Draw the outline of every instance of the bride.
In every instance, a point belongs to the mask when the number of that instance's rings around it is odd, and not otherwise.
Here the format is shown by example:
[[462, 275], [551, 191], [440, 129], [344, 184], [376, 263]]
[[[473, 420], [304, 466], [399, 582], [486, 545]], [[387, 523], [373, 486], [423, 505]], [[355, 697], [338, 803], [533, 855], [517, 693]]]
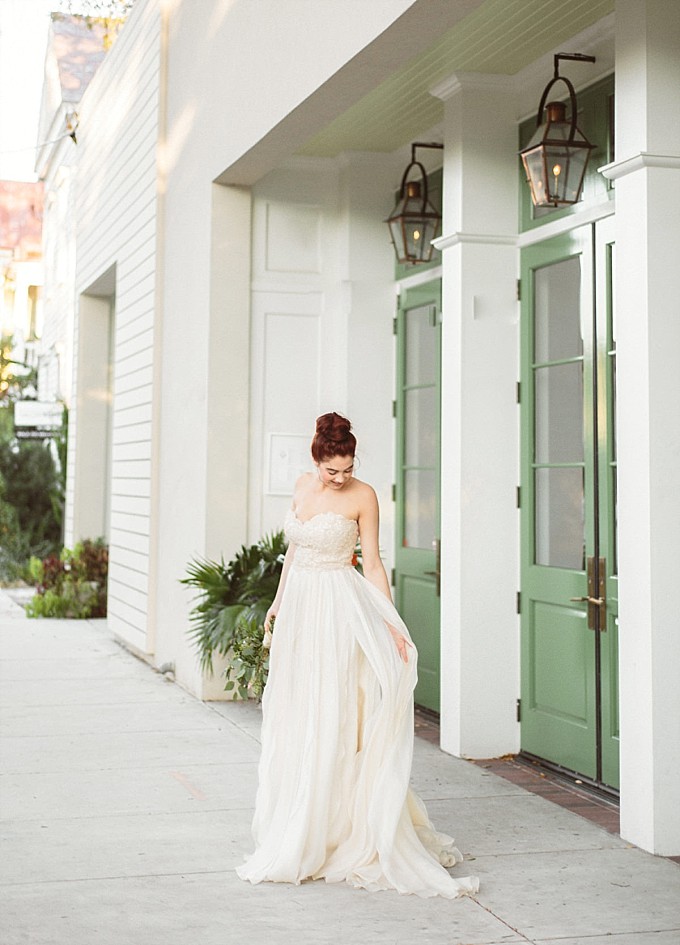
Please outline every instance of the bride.
[[[475, 877], [453, 878], [445, 868], [463, 860], [451, 837], [435, 832], [422, 802], [409, 788], [413, 746], [413, 691], [416, 681], [417, 654], [406, 627], [394, 607], [378, 546], [379, 511], [374, 489], [353, 476], [356, 441], [348, 420], [334, 412], [318, 417], [311, 452], [318, 473], [300, 476], [284, 526], [289, 543], [276, 596], [266, 616], [265, 629], [272, 634], [269, 677], [263, 698], [262, 749], [253, 830], [256, 850], [237, 871], [243, 880], [296, 883], [309, 879], [343, 882], [370, 890], [391, 889], [424, 897], [439, 895], [450, 898], [477, 893], [478, 882]], [[363, 578], [351, 564], [357, 538], [361, 544]]]

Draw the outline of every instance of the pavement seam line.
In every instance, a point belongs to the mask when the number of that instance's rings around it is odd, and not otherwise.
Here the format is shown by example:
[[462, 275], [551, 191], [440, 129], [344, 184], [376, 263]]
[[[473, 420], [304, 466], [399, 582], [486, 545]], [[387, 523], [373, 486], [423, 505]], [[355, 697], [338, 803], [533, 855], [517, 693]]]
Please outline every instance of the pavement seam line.
[[529, 938], [502, 918], [496, 914], [493, 910], [486, 906], [476, 898], [472, 900], [483, 910], [497, 921], [517, 935], [525, 942], [531, 945], [537, 945], [536, 941]]

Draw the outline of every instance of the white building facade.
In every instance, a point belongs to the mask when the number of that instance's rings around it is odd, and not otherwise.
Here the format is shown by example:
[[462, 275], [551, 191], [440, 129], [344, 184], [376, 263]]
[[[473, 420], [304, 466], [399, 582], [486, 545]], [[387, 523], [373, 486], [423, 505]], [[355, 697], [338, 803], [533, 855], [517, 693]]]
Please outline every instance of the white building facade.
[[[110, 542], [109, 621], [120, 639], [157, 665], [173, 662], [179, 682], [205, 697], [218, 697], [219, 682], [201, 678], [186, 632], [190, 599], [179, 582], [192, 556], [229, 557], [243, 543], [279, 527], [317, 415], [335, 408], [352, 418], [359, 440], [361, 475], [377, 487], [382, 509], [381, 542], [398, 600], [422, 652], [418, 701], [440, 713], [443, 749], [477, 759], [521, 750], [609, 789], [620, 787], [622, 836], [656, 854], [680, 854], [680, 631], [676, 588], [680, 551], [680, 500], [672, 465], [680, 449], [679, 313], [680, 203], [680, 9], [668, 0], [600, 0], [506, 4], [493, 0], [260, 1], [141, 0], [81, 101], [75, 178], [76, 272], [67, 541], [106, 533]], [[594, 55], [596, 63], [565, 63], [596, 147], [581, 204], [550, 214], [532, 213], [516, 154], [560, 51]], [[414, 141], [444, 145], [422, 152], [432, 181], [441, 180], [443, 227], [431, 267], [396, 267], [385, 223]]]

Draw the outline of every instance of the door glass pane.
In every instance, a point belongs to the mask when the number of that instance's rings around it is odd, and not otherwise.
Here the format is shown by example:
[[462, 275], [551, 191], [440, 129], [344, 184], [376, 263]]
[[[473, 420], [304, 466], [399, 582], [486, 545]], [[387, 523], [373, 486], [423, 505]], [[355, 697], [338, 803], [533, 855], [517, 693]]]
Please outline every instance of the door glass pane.
[[436, 403], [436, 389], [433, 387], [411, 389], [405, 392], [405, 466], [433, 467], [436, 463], [437, 442]]
[[405, 322], [405, 347], [406, 353], [405, 362], [405, 386], [435, 383], [437, 370], [436, 359], [436, 327], [433, 323], [435, 308], [430, 304], [407, 310]]
[[403, 543], [405, 547], [426, 548], [432, 550], [434, 540], [437, 536], [436, 521], [435, 470], [406, 470], [405, 476], [404, 538]]
[[580, 356], [583, 351], [580, 317], [580, 294], [581, 270], [579, 257], [575, 256], [552, 265], [536, 269], [534, 273], [534, 299], [535, 317], [534, 340], [534, 362], [552, 361]]
[[539, 565], [579, 570], [583, 570], [585, 566], [584, 525], [584, 477], [582, 467], [574, 468], [540, 468], [535, 470], [535, 562]]
[[540, 463], [581, 462], [584, 456], [583, 439], [583, 362], [571, 363], [536, 369], [534, 373], [535, 383], [535, 461]]

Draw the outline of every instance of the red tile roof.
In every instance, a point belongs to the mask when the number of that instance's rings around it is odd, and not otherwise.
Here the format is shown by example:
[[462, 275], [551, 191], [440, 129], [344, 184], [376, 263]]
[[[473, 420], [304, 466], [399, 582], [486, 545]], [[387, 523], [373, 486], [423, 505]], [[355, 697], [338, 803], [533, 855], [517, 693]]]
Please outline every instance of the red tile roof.
[[105, 31], [102, 25], [95, 23], [90, 28], [85, 17], [76, 15], [52, 14], [51, 34], [49, 42], [57, 61], [63, 101], [69, 103], [79, 102], [84, 92], [106, 54], [105, 41]]

